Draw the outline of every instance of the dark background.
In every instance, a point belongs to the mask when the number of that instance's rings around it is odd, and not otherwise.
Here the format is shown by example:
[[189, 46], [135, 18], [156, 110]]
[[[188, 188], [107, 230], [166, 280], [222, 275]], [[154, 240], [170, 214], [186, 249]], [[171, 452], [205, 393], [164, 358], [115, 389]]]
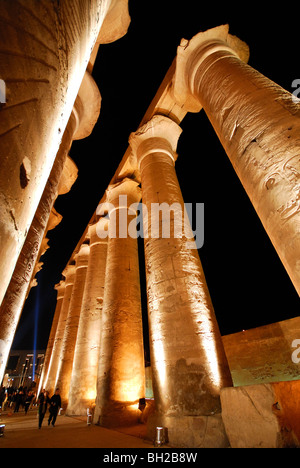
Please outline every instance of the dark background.
[[[127, 148], [129, 134], [136, 130], [175, 56], [181, 38], [189, 39], [202, 30], [228, 23], [232, 34], [245, 41], [250, 47], [250, 65], [292, 93], [292, 82], [300, 77], [299, 62], [299, 29], [296, 8], [292, 3], [281, 9], [274, 3], [243, 3], [238, 5], [208, 2], [208, 6], [197, 0], [180, 2], [172, 0], [129, 0], [131, 23], [127, 35], [112, 44], [100, 46], [93, 74], [102, 95], [102, 104], [100, 117], [90, 137], [73, 143], [70, 154], [80, 170], [78, 179], [69, 193], [56, 199], [55, 209], [64, 216], [61, 224], [48, 234], [50, 248], [41, 259], [45, 265], [37, 277], [39, 285], [32, 289], [23, 312], [13, 345], [14, 349], [46, 348], [56, 302], [55, 284], [60, 281], [62, 272]], [[205, 203], [205, 241], [199, 252], [222, 335], [260, 326], [299, 315], [299, 298], [234, 171], [229, 160], [205, 114], [203, 110], [197, 114], [188, 114], [181, 124], [183, 131], [178, 144], [178, 157], [176, 169], [185, 201], [191, 203]], [[144, 321], [146, 323], [147, 312], [142, 250], [141, 246], [141, 279]]]

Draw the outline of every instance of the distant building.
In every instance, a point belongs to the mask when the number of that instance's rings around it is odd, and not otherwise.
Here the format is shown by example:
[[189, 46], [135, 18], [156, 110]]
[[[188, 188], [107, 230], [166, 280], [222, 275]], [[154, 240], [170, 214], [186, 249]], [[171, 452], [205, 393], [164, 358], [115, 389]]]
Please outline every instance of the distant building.
[[45, 350], [11, 350], [7, 364], [5, 374], [2, 385], [6, 387], [10, 386], [17, 387], [23, 386], [28, 388], [37, 386], [39, 382], [44, 362]]

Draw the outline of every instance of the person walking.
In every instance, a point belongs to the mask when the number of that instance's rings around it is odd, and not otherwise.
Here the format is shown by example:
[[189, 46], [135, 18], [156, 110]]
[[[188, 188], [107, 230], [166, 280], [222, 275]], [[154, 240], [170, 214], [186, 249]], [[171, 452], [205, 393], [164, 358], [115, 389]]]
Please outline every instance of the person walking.
[[4, 386], [1, 388], [0, 397], [0, 412], [4, 410], [5, 401], [7, 396], [6, 390]]
[[54, 428], [59, 409], [61, 406], [61, 398], [59, 393], [59, 389], [57, 388], [55, 391], [54, 395], [51, 397], [50, 402], [48, 424], [49, 426], [51, 421], [52, 421], [52, 425]]
[[25, 413], [26, 415], [31, 404], [34, 397], [34, 395], [32, 391], [30, 390], [28, 393], [27, 397], [26, 395], [24, 406], [25, 409]]
[[43, 390], [39, 396], [38, 400], [39, 406], [38, 412], [39, 416], [39, 429], [41, 429], [42, 423], [47, 410], [48, 404], [50, 403], [49, 392], [45, 390]]
[[14, 413], [19, 412], [19, 408], [23, 403], [24, 394], [23, 387], [20, 387], [17, 392], [15, 398], [15, 406]]

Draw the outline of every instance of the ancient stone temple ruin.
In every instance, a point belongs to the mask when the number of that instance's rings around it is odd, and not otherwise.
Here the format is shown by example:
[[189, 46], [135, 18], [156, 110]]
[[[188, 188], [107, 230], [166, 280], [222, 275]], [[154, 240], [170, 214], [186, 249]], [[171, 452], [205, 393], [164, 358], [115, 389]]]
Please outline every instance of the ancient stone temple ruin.
[[[166, 428], [169, 442], [173, 447], [300, 447], [299, 368], [290, 358], [292, 352], [287, 344], [300, 337], [300, 322], [298, 318], [225, 337], [221, 335], [193, 233], [176, 173], [177, 145], [182, 132], [181, 123], [187, 113], [205, 112], [229, 158], [296, 290], [300, 294], [299, 130], [299, 102], [288, 92], [250, 66], [248, 45], [230, 33], [227, 24], [217, 26], [178, 43], [177, 54], [140, 124], [128, 137], [128, 146], [104, 193], [99, 193], [99, 204], [62, 273], [62, 279], [56, 286], [57, 302], [47, 347], [43, 371], [39, 386], [52, 392], [59, 386], [66, 416], [85, 415], [88, 407], [93, 414], [93, 423], [109, 427], [144, 424], [149, 438], [153, 440], [157, 426]], [[56, 1], [2, 2], [1, 46], [6, 52], [1, 55], [0, 77], [10, 90], [7, 101], [0, 103], [0, 198], [0, 276], [0, 373], [2, 382], [9, 353], [25, 301], [40, 266], [40, 259], [47, 247], [47, 232], [59, 224], [61, 218], [54, 208], [56, 197], [69, 192], [78, 175], [76, 166], [68, 154], [73, 141], [85, 138], [91, 134], [100, 114], [101, 96], [92, 74], [99, 46], [112, 42], [124, 36], [130, 23], [127, 0]], [[145, 368], [137, 218], [141, 219], [142, 211], [151, 367]], [[18, 18], [26, 16], [26, 34]], [[267, 376], [264, 367], [270, 361], [273, 365]], [[19, 105], [27, 102], [26, 111]]]

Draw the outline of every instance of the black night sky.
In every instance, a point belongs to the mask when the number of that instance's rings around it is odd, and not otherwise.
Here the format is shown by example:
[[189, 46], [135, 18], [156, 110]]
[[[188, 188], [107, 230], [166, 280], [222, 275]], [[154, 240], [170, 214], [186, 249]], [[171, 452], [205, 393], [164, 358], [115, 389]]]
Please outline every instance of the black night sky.
[[[293, 12], [294, 5], [290, 4], [291, 10], [278, 9], [275, 3], [265, 3], [256, 8], [252, 2], [237, 6], [223, 2], [207, 2], [209, 6], [197, 0], [176, 1], [172, 0], [129, 0], [131, 22], [127, 35], [114, 43], [100, 46], [93, 74], [102, 95], [102, 104], [100, 117], [90, 138], [73, 143], [70, 155], [79, 167], [79, 177], [69, 193], [58, 198], [54, 208], [64, 216], [61, 224], [48, 234], [50, 248], [42, 258], [45, 266], [37, 276], [39, 285], [32, 289], [23, 312], [13, 345], [13, 349], [32, 349], [34, 341], [35, 317], [37, 315], [37, 350], [46, 348], [57, 297], [53, 286], [60, 281], [62, 272], [127, 148], [129, 134], [136, 130], [175, 56], [181, 38], [189, 39], [202, 30], [228, 23], [232, 34], [245, 41], [250, 47], [250, 65], [291, 92], [296, 91], [292, 86], [294, 79], [300, 79], [299, 63], [298, 18]], [[191, 203], [205, 203], [205, 241], [199, 252], [222, 335], [260, 326], [299, 315], [299, 298], [210, 123], [203, 110], [197, 114], [188, 114], [181, 124], [183, 131], [178, 144], [177, 173], [185, 201]], [[146, 317], [144, 275], [142, 271], [143, 308]]]

